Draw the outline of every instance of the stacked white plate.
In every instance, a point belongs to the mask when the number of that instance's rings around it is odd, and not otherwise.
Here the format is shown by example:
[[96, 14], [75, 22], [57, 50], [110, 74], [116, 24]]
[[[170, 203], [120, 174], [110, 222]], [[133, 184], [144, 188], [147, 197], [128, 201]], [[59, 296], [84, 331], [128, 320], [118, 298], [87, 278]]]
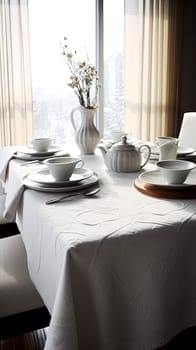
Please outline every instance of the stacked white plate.
[[15, 153], [14, 158], [15, 158], [28, 161], [35, 160], [43, 160], [48, 158], [52, 156], [62, 156], [69, 155], [69, 153], [61, 147], [59, 146], [53, 145], [47, 150], [49, 151], [42, 152], [38, 152], [33, 149], [33, 147], [23, 147], [19, 148], [17, 152]]
[[181, 189], [189, 187], [195, 187], [196, 185], [196, 169], [192, 170], [188, 176], [185, 182], [181, 184], [168, 184], [164, 178], [162, 176], [160, 172], [160, 170], [156, 169], [158, 170], [146, 171], [139, 175], [139, 180], [140, 180], [146, 184], [150, 185], [157, 186], [169, 189], [169, 188], [174, 189], [176, 188]]
[[56, 181], [50, 173], [48, 169], [44, 169], [39, 171], [35, 171], [28, 175], [24, 183], [27, 187], [38, 191], [47, 192], [69, 192], [81, 190], [91, 186], [98, 182], [98, 177], [91, 169], [83, 168], [76, 168], [73, 173], [69, 180], [63, 181]]

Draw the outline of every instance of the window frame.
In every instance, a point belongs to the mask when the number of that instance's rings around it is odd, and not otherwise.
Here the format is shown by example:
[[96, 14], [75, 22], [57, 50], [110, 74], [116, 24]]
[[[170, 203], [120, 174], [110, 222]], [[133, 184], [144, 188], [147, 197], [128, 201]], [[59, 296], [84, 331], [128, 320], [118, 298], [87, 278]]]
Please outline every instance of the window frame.
[[[100, 83], [104, 81], [104, 31], [103, 10], [103, 5], [104, 0], [96, 0], [96, 40], [95, 38], [96, 46], [96, 63], [99, 74]], [[99, 107], [97, 115], [96, 123], [102, 137], [103, 137], [104, 133], [104, 84], [102, 84], [100, 89], [99, 90], [98, 101]]]

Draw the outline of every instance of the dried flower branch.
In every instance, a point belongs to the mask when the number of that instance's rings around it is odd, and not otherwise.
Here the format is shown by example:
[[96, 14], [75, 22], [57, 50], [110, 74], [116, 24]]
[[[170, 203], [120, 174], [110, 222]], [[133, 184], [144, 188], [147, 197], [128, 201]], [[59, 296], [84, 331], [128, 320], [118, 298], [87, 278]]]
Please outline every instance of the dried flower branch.
[[100, 85], [98, 82], [99, 78], [98, 73], [95, 66], [90, 63], [88, 58], [83, 61], [78, 60], [77, 55], [77, 50], [73, 53], [68, 50], [67, 38], [64, 36], [64, 40], [61, 44], [62, 49], [62, 53], [66, 58], [67, 63], [69, 70], [71, 74], [68, 84], [75, 92], [79, 100], [80, 105], [87, 108], [96, 108], [97, 104], [98, 87], [99, 89]]

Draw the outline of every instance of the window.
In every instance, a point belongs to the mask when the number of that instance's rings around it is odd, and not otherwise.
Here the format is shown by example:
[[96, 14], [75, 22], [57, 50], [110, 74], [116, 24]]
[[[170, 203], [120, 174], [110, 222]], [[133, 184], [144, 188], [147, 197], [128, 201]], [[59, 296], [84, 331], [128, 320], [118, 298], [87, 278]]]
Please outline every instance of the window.
[[124, 130], [124, 1], [120, 0], [113, 1], [111, 0], [106, 0], [104, 3], [104, 69], [104, 133], [106, 138], [110, 138], [110, 132], [111, 128]]
[[34, 130], [35, 136], [42, 136], [43, 132], [49, 136], [55, 137], [58, 142], [70, 142], [73, 138], [73, 132], [69, 117], [70, 109], [77, 104], [77, 99], [72, 90], [67, 84], [69, 77], [69, 71], [61, 53], [60, 41], [66, 35], [74, 49], [83, 51], [86, 46], [89, 57], [95, 63], [95, 2], [91, 0], [86, 0], [82, 2], [78, 0], [67, 1], [61, 0], [54, 1], [42, 0], [30, 0], [29, 4], [30, 26], [31, 55], [32, 65], [33, 97], [34, 121]]
[[[96, 49], [98, 46], [96, 42], [96, 7], [103, 1], [89, 0], [82, 1], [78, 0], [67, 1], [61, 0], [29, 0], [30, 37], [33, 92], [34, 136], [39, 136], [46, 135], [55, 137], [58, 143], [72, 143], [74, 140], [74, 132], [70, 120], [70, 110], [78, 104], [77, 98], [71, 88], [67, 86], [69, 75], [68, 67], [61, 54], [60, 40], [65, 36], [67, 37], [72, 49], [82, 53], [87, 51], [89, 58], [92, 63], [96, 64]], [[124, 124], [123, 118], [124, 112], [123, 43], [124, 0], [116, 0], [114, 3], [109, 0], [105, 0], [103, 8], [104, 10], [104, 32], [102, 36], [104, 52], [102, 59], [104, 66], [104, 76], [99, 76], [103, 86], [101, 93], [104, 97], [99, 108], [105, 112], [99, 114], [100, 120], [97, 125], [103, 125], [104, 129], [104, 136], [109, 138], [111, 127], [121, 128]], [[111, 16], [111, 7], [112, 11], [113, 16]]]

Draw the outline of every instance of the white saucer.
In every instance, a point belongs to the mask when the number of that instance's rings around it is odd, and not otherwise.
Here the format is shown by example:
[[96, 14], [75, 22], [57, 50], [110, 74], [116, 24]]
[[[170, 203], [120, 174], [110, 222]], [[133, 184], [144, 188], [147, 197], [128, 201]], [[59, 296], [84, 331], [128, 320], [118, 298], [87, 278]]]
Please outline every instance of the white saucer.
[[62, 148], [58, 146], [53, 145], [55, 146], [50, 146], [48, 150], [49, 151], [39, 152], [38, 152], [31, 146], [24, 148], [24, 150], [20, 150], [20, 153], [22, 153], [33, 156], [48, 156], [53, 154], [61, 150]]
[[35, 172], [32, 173], [27, 176], [28, 179], [36, 183], [43, 185], [52, 186], [52, 187], [57, 186], [55, 187], [71, 186], [75, 184], [92, 176], [93, 175], [93, 171], [89, 169], [83, 168], [76, 168], [73, 173], [70, 179], [65, 181], [56, 181], [52, 175], [50, 173], [48, 169], [43, 170]]
[[32, 181], [27, 178], [23, 182], [26, 187], [32, 189], [36, 191], [43, 192], [67, 192], [72, 192], [87, 188], [97, 183], [99, 179], [98, 180], [98, 176], [94, 173], [92, 176], [86, 179], [81, 182], [76, 183], [74, 186], [66, 186], [62, 187], [46, 186], [42, 184]]
[[51, 157], [55, 155], [55, 157], [60, 156], [69, 156], [69, 152], [67, 152], [66, 150], [63, 150], [56, 152], [49, 155], [50, 154], [47, 154], [40, 156], [33, 154], [32, 155], [24, 153], [23, 151], [18, 151], [13, 157], [17, 159], [28, 161], [37, 160], [44, 160]]
[[[191, 148], [183, 148], [179, 146], [178, 147], [177, 152], [177, 156], [183, 156], [193, 153], [195, 150]], [[154, 155], [159, 155], [160, 153], [158, 147], [156, 145], [152, 145], [150, 146], [151, 150], [151, 153]]]
[[143, 173], [140, 176], [139, 174], [139, 179], [147, 184], [159, 186], [167, 188], [181, 188], [193, 186], [196, 186], [196, 169], [191, 171], [186, 180], [183, 184], [167, 184], [165, 180], [161, 175], [159, 170], [148, 171]]

